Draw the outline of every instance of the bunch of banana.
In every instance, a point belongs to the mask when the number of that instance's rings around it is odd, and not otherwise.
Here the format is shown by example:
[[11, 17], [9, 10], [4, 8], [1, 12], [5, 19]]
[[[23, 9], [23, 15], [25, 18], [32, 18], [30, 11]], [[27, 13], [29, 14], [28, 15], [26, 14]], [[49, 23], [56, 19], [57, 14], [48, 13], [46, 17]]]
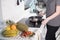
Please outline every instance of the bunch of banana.
[[15, 23], [13, 23], [13, 22], [9, 20], [10, 21], [5, 22], [7, 23], [7, 27], [5, 29], [2, 33], [2, 35], [6, 37], [10, 37], [17, 36], [19, 32], [17, 28], [16, 27]]
[[3, 36], [6, 37], [13, 37], [18, 35], [18, 30], [4, 30], [2, 33]]

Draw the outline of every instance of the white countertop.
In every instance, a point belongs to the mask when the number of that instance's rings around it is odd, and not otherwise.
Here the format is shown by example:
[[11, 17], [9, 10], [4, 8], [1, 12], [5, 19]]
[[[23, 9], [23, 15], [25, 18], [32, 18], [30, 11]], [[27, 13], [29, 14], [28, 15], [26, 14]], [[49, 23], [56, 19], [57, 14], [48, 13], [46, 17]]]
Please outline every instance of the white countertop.
[[[29, 28], [29, 30], [35, 32], [35, 35], [33, 37], [29, 38], [30, 37], [24, 38], [23, 38], [18, 35], [15, 37], [9, 37], [11, 38], [7, 37], [3, 37], [1, 34], [1, 30], [0, 33], [0, 40], [34, 40], [32, 39], [37, 40], [41, 40], [41, 34], [40, 36], [39, 32], [36, 31], [40, 28]], [[37, 33], [36, 34], [36, 32], [37, 32]]]

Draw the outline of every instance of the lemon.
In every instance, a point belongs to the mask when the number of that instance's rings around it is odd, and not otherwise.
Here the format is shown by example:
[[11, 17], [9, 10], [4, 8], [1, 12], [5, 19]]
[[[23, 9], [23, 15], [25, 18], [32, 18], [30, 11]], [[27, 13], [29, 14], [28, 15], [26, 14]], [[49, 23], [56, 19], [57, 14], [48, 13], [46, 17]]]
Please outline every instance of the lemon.
[[5, 30], [11, 30], [10, 25], [8, 25]]

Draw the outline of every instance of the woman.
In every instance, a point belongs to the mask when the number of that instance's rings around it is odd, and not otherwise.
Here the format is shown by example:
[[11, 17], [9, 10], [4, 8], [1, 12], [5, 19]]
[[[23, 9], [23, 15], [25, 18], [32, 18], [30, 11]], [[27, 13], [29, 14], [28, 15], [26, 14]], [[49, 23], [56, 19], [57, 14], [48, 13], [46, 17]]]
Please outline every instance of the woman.
[[47, 18], [43, 21], [42, 22], [43, 25], [46, 25], [47, 23], [47, 29], [46, 40], [56, 40], [55, 35], [55, 34], [58, 29], [60, 25], [60, 0], [47, 0], [46, 5], [46, 10], [47, 8], [46, 12], [46, 16]]

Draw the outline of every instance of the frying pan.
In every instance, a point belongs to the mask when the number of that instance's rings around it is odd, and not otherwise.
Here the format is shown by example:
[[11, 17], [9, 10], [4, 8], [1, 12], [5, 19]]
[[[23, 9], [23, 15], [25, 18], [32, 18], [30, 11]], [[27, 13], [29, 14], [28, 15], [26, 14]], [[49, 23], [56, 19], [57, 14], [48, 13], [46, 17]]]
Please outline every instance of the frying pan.
[[30, 24], [31, 24], [35, 27], [39, 27], [41, 24], [41, 22], [45, 19], [41, 19], [43, 18], [39, 16], [32, 16], [28, 18], [30, 19], [29, 20]]

